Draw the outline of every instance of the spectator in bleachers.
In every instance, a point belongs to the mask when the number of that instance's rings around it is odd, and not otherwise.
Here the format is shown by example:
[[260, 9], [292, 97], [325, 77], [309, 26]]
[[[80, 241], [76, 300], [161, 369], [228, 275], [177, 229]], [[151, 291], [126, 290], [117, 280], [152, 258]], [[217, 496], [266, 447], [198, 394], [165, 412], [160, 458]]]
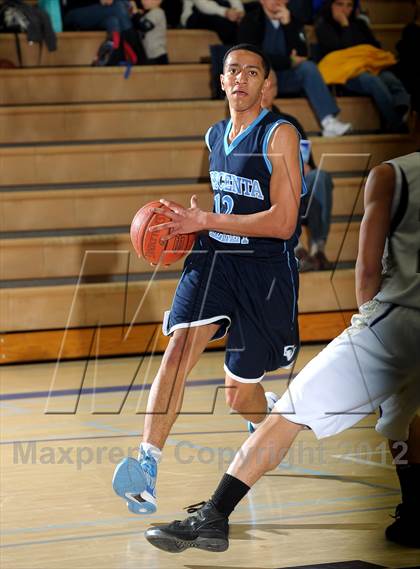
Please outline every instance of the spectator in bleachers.
[[[307, 0], [312, 6], [312, 20], [316, 19], [325, 4], [325, 0]], [[354, 5], [356, 10], [356, 14], [361, 18], [365, 20], [368, 25], [370, 22], [369, 17], [363, 9], [361, 5], [360, 0], [354, 0]], [[301, 2], [304, 0], [297, 0]], [[293, 1], [295, 0], [290, 0]]]
[[411, 102], [413, 110], [420, 114], [420, 62], [417, 55], [420, 54], [420, 0], [414, 0], [412, 3], [416, 5], [416, 9], [413, 22], [409, 23], [403, 30], [401, 40], [396, 44], [399, 60], [396, 70], [398, 75], [411, 96]]
[[128, 3], [124, 0], [62, 0], [63, 16], [64, 29], [93, 30], [106, 30], [110, 35], [114, 32], [121, 32], [132, 29], [132, 23], [128, 8]]
[[[295, 17], [299, 20], [304, 24], [311, 24], [318, 14], [322, 8], [325, 0], [289, 0], [289, 8]], [[360, 4], [359, 0], [355, 0], [355, 5], [357, 8], [358, 14], [368, 20], [367, 16], [363, 13]]]
[[[303, 198], [301, 206], [302, 224], [307, 226], [309, 234], [309, 253], [300, 240], [295, 250], [295, 254], [299, 261], [299, 269], [301, 273], [312, 270], [327, 270], [332, 268], [332, 264], [328, 260], [325, 254], [325, 247], [330, 229], [333, 194], [333, 183], [331, 175], [327, 172], [317, 168], [311, 151], [304, 164], [304, 173], [308, 194]], [[308, 137], [300, 122], [294, 116], [282, 112], [274, 103], [278, 91], [276, 74], [271, 70], [268, 80], [268, 84], [263, 95], [262, 106], [278, 114], [281, 119], [286, 120], [293, 124], [299, 132], [302, 140], [307, 141]]]
[[131, 1], [131, 10], [134, 27], [140, 31], [142, 38], [142, 42], [146, 55], [149, 64], [157, 65], [168, 64], [167, 45], [167, 22], [165, 13], [161, 7], [162, 0], [138, 0], [138, 3]]
[[249, 43], [260, 47], [268, 56], [272, 66], [277, 75], [279, 90], [278, 94], [282, 96], [298, 95], [303, 91], [309, 100], [322, 127], [323, 136], [340, 136], [351, 130], [351, 124], [339, 121], [335, 116], [340, 112], [336, 103], [317, 68], [316, 64], [308, 59], [306, 43], [302, 27], [293, 16], [287, 6], [288, 0], [261, 0], [255, 9], [247, 13], [241, 22], [239, 28], [238, 38], [240, 43]]
[[183, 5], [183, 11], [181, 17], [181, 23], [184, 27], [192, 29], [205, 29], [215, 31], [224, 45], [232, 45], [237, 43], [237, 37], [238, 25], [244, 15], [244, 9], [241, 0], [184, 0]]
[[[328, 0], [325, 5], [319, 18], [316, 23], [316, 32], [322, 57], [330, 52], [367, 44], [380, 48], [380, 44], [375, 37], [369, 27], [363, 19], [357, 17], [355, 10], [355, 4], [353, 0]], [[374, 100], [379, 110], [382, 120], [384, 129], [389, 132], [400, 132], [406, 130], [405, 121], [407, 117], [410, 103], [410, 98], [402, 83], [390, 69], [384, 69], [377, 76], [369, 72], [364, 72], [350, 79], [345, 83], [345, 87], [351, 91], [359, 94], [371, 96]]]

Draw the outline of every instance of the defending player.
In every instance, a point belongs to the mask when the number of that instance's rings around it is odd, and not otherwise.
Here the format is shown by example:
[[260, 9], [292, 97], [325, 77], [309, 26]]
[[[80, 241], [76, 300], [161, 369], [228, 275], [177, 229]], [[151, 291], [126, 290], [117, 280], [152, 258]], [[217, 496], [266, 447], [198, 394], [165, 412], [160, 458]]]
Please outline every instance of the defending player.
[[164, 200], [171, 221], [154, 228], [170, 227], [171, 234], [200, 232], [192, 253], [187, 257], [170, 312], [165, 314], [163, 329], [171, 338], [149, 396], [139, 459], [125, 458], [115, 469], [112, 488], [127, 502], [130, 511], [140, 514], [154, 512], [156, 508], [156, 483], [157, 467], [164, 444], [181, 408], [185, 380], [209, 341], [228, 334], [225, 362], [226, 403], [255, 426], [262, 421], [275, 402], [270, 394], [265, 394], [260, 382], [267, 371], [290, 365], [296, 357], [299, 344], [297, 316], [298, 274], [293, 251], [297, 242], [298, 216], [301, 193], [305, 190], [299, 148], [299, 135], [294, 127], [260, 106], [269, 71], [269, 64], [265, 56], [254, 46], [240, 45], [229, 50], [225, 57], [221, 83], [229, 102], [231, 119], [219, 122], [208, 130], [205, 140], [210, 151], [210, 174], [214, 197], [214, 213], [200, 210], [194, 195], [189, 209]]
[[[309, 426], [318, 438], [332, 436], [352, 426], [380, 406], [381, 414], [376, 426], [377, 431], [390, 439], [393, 456], [402, 448], [393, 441], [406, 441], [407, 452], [397, 467], [402, 493], [402, 503], [397, 507], [396, 520], [386, 531], [386, 538], [403, 545], [420, 547], [419, 515], [420, 503], [420, 418], [416, 414], [420, 404], [420, 153], [416, 152], [377, 166], [369, 175], [365, 190], [365, 211], [360, 232], [359, 251], [356, 268], [356, 294], [360, 313], [352, 317], [352, 325], [332, 342], [301, 371], [275, 406], [271, 414], [251, 437], [244, 443], [212, 497], [201, 509], [183, 521], [147, 530], [146, 537], [154, 546], [175, 553], [191, 546], [211, 551], [224, 551], [228, 546], [228, 517], [253, 484], [266, 472], [277, 467], [304, 426]], [[385, 248], [385, 266], [383, 274], [381, 262]]]

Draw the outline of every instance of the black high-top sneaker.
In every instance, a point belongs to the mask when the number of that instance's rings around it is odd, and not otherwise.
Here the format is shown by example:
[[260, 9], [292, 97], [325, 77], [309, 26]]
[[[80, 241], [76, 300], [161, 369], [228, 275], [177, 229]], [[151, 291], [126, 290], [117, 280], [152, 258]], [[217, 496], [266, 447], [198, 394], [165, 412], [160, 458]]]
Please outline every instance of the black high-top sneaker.
[[385, 531], [386, 539], [404, 546], [411, 547], [420, 548], [420, 526], [419, 511], [415, 513], [413, 508], [404, 503], [400, 503], [396, 508], [394, 523], [387, 527]]
[[228, 517], [216, 509], [211, 501], [193, 505], [186, 508], [188, 513], [193, 514], [182, 521], [177, 520], [166, 525], [152, 527], [145, 531], [145, 536], [149, 543], [162, 550], [173, 553], [181, 552], [188, 548], [196, 548], [213, 552], [222, 552], [228, 549], [229, 543], [228, 538], [229, 530]]

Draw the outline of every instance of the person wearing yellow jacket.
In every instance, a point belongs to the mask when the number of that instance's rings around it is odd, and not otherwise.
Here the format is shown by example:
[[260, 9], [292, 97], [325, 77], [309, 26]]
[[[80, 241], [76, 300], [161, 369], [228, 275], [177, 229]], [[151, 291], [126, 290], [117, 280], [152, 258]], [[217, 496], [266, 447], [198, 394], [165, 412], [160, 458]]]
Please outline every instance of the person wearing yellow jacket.
[[[389, 68], [396, 62], [392, 55], [380, 49], [380, 44], [376, 39], [365, 21], [357, 17], [355, 10], [354, 0], [327, 0], [315, 27], [320, 49], [321, 56], [342, 50], [342, 54], [334, 53], [334, 58], [328, 56], [321, 64], [321, 73], [323, 68], [329, 83], [342, 83], [349, 91], [359, 94], [371, 96], [375, 102], [381, 115], [383, 129], [388, 132], [404, 132], [406, 128], [405, 122], [407, 117], [410, 103], [410, 97], [401, 82]], [[340, 65], [341, 69], [336, 69]]]

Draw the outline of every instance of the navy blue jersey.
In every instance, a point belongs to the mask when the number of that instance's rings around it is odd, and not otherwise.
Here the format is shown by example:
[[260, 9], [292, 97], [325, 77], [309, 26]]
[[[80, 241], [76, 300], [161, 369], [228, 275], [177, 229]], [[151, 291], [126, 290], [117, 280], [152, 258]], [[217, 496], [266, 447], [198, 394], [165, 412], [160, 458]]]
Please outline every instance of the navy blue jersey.
[[[218, 122], [207, 131], [205, 139], [210, 152], [210, 176], [214, 197], [213, 211], [217, 213], [247, 215], [270, 209], [270, 182], [272, 166], [267, 154], [270, 138], [277, 126], [282, 123], [291, 124], [283, 120], [279, 120], [276, 114], [264, 109], [254, 121], [239, 135], [230, 144], [228, 139], [232, 124], [231, 119]], [[283, 254], [296, 246], [301, 228], [298, 221], [296, 231], [288, 241], [276, 238], [248, 237], [210, 231], [209, 235], [216, 249], [251, 251], [257, 258]], [[302, 172], [302, 195], [306, 194], [306, 186]], [[301, 173], [303, 170], [303, 164], [301, 159]]]

